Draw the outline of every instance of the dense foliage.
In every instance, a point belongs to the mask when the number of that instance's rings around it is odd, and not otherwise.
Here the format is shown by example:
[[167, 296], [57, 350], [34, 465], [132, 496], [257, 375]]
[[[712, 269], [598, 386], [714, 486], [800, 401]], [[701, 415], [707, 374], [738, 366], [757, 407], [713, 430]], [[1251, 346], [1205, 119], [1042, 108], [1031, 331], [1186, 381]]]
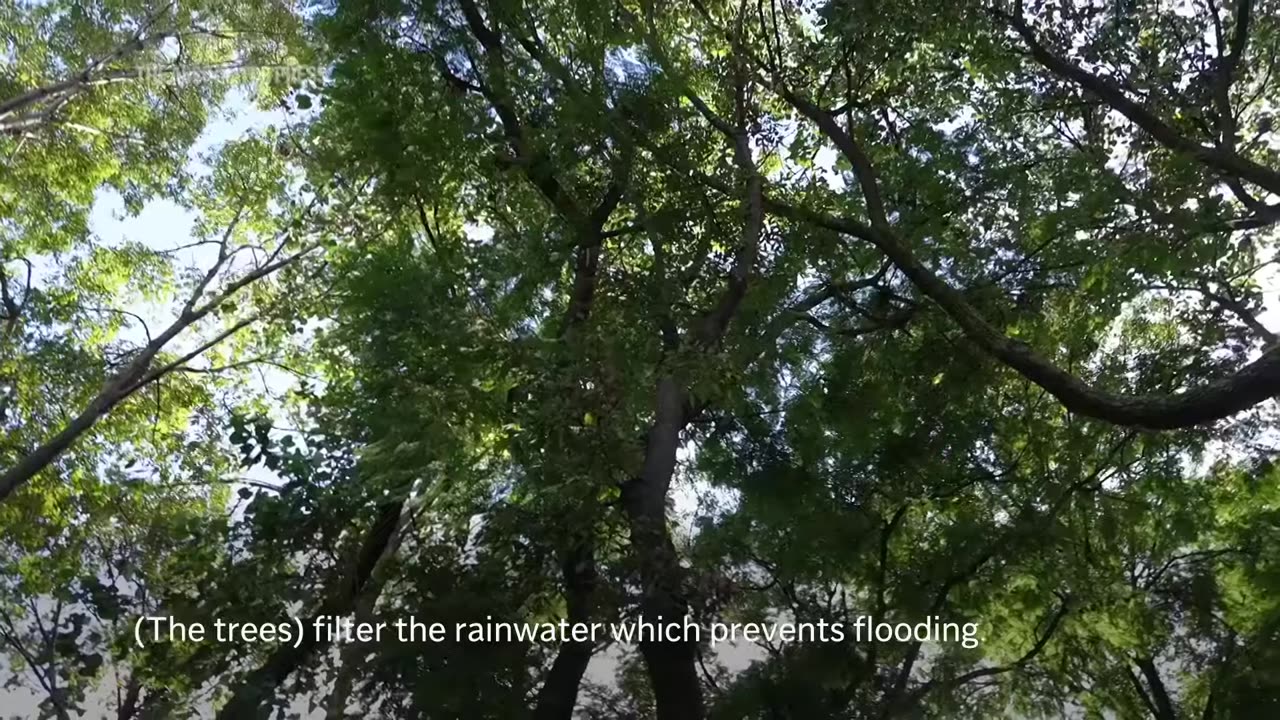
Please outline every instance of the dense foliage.
[[[255, 717], [784, 719], [938, 717], [1257, 718], [1280, 714], [1280, 465], [1275, 464], [1280, 346], [1267, 318], [1280, 220], [1280, 3], [1275, 0], [907, 2], [876, 0], [333, 0], [303, 5], [232, 0], [26, 0], [0, 7], [0, 427], [0, 707], [27, 697], [36, 717]], [[134, 642], [138, 618], [168, 615], [188, 624], [371, 621], [616, 622], [689, 616], [695, 623], [975, 623], [979, 641], [763, 642], [728, 647], [677, 639], [618, 642], [300, 641]], [[193, 220], [169, 247], [101, 238], [89, 218], [113, 197], [131, 214], [166, 203]], [[206, 148], [208, 129], [255, 103], [276, 121]]]

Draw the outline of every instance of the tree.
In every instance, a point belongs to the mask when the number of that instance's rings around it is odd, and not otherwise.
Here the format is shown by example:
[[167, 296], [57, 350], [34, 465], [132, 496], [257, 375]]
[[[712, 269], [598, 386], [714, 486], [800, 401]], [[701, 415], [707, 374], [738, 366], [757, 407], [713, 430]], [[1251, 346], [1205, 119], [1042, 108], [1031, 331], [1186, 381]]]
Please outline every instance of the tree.
[[[211, 239], [252, 200], [262, 232], [286, 232], [310, 252], [252, 293], [262, 317], [223, 371], [276, 362], [297, 378], [278, 399], [226, 387], [235, 402], [209, 412], [208, 445], [180, 452], [211, 467], [275, 473], [269, 488], [242, 487], [227, 513], [204, 505], [184, 531], [156, 519], [159, 554], [182, 571], [133, 581], [155, 589], [125, 612], [258, 622], [343, 616], [389, 624], [409, 616], [457, 624], [558, 622], [830, 623], [844, 640], [759, 643], [745, 670], [705, 638], [644, 638], [637, 642], [427, 641], [163, 644], [102, 654], [103, 667], [127, 669], [139, 717], [213, 711], [223, 718], [269, 717], [305, 699], [331, 717], [833, 718], [1065, 716], [1250, 718], [1274, 710], [1278, 481], [1273, 465], [1278, 352], [1262, 311], [1280, 198], [1271, 123], [1277, 8], [1261, 1], [1164, 7], [1063, 2], [883, 4], [868, 0], [582, 4], [545, 0], [336, 0], [307, 16], [330, 77], [292, 102], [308, 114], [284, 132], [224, 149], [225, 178], [261, 180], [197, 193]], [[48, 683], [87, 661], [84, 641], [52, 662], [29, 663], [55, 714], [72, 712], [95, 681]], [[76, 467], [94, 480], [66, 490], [75, 499], [116, 489], [105, 449], [89, 444], [85, 464], [64, 452], [55, 469]], [[948, 623], [965, 637], [868, 641], [851, 633], [868, 624]], [[37, 606], [7, 625], [12, 652], [55, 643]], [[58, 596], [57, 586], [13, 562], [11, 597]], [[117, 437], [138, 438], [146, 426], [122, 414]], [[0, 508], [51, 492], [35, 480]], [[194, 465], [170, 471], [200, 486], [212, 477]], [[82, 567], [111, 564], [71, 542]], [[108, 528], [114, 513], [100, 503], [85, 511]], [[197, 277], [191, 308], [213, 292]], [[68, 537], [67, 524], [31, 541]], [[612, 685], [592, 669], [616, 664]]]
[[[0, 179], [4, 223], [0, 231], [0, 297], [3, 301], [6, 423], [12, 428], [0, 481], [0, 502], [54, 461], [113, 408], [251, 322], [237, 321], [173, 363], [156, 363], [160, 352], [174, 350], [174, 341], [218, 310], [241, 289], [293, 261], [282, 245], [247, 272], [234, 268], [244, 213], [262, 215], [280, 166], [250, 143], [233, 149], [222, 172], [205, 181], [183, 174], [188, 151], [212, 110], [233, 84], [211, 71], [222, 58], [236, 65], [284, 55], [297, 43], [297, 19], [280, 8], [254, 8], [235, 4], [189, 5], [108, 2], [97, 5], [50, 3], [8, 10], [0, 20], [21, 61], [12, 66], [0, 86], [0, 136], [10, 160]], [[197, 242], [221, 245], [182, 303], [176, 319], [152, 336], [143, 319], [111, 302], [125, 283], [137, 283], [143, 293], [122, 297], [123, 303], [154, 300], [171, 269], [163, 256], [141, 247], [106, 247], [90, 235], [85, 218], [100, 185], [119, 191], [136, 213], [145, 197], [162, 190], [183, 205], [207, 211], [198, 197], [228, 194], [232, 173], [244, 173], [239, 207], [220, 230], [204, 225]], [[47, 356], [26, 364], [46, 352], [77, 353], [98, 388], [83, 398], [67, 421], [47, 423], [59, 431], [27, 438], [46, 422], [36, 409], [41, 393], [25, 375], [53, 359]], [[103, 322], [108, 332], [82, 347], [42, 337], [52, 325]], [[134, 352], [114, 348], [118, 358], [94, 358], [103, 342], [126, 324], [144, 332], [147, 340]], [[263, 22], [263, 34], [232, 46], [226, 41], [251, 21]], [[145, 61], [162, 61], [171, 82], [149, 83]], [[35, 287], [34, 277], [56, 277], [50, 288]], [[52, 79], [69, 67], [82, 68], [67, 77]], [[198, 75], [177, 84], [177, 73]], [[17, 212], [18, 197], [28, 199]]]

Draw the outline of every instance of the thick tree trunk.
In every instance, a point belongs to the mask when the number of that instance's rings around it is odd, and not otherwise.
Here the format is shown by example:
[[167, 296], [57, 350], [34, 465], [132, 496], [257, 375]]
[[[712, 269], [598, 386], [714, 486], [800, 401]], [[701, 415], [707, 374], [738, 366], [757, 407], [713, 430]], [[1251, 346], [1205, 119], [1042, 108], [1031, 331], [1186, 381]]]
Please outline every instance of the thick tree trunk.
[[[648, 621], [665, 624], [682, 622], [687, 611], [687, 602], [683, 587], [683, 572], [666, 526], [665, 513], [654, 515], [645, 510], [635, 514], [628, 510], [632, 545], [640, 560], [642, 580], [645, 587], [641, 605], [643, 616]], [[667, 640], [640, 642], [639, 648], [645, 663], [656, 701], [658, 720], [700, 720], [704, 715], [702, 689], [697, 670], [697, 643], [685, 640]]]

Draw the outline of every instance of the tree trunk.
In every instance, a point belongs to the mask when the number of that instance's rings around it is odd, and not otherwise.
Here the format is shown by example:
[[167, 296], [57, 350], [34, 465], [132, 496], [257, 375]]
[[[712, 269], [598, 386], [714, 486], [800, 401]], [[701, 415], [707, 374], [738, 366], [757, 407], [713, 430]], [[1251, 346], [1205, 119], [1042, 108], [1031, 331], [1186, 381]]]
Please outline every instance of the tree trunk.
[[[534, 720], [572, 720], [581, 680], [594, 653], [594, 644], [589, 640], [581, 642], [566, 641], [562, 644], [541, 688], [533, 714]], [[563, 572], [568, 623], [590, 623], [594, 596], [598, 580], [593, 550], [585, 544], [566, 554], [563, 564]]]
[[[686, 424], [686, 395], [672, 376], [660, 379], [657, 390], [657, 412], [648, 436], [642, 473], [622, 487], [622, 505], [629, 525], [631, 546], [638, 563], [643, 589], [641, 608], [644, 619], [656, 623], [682, 623], [687, 611], [683, 572], [666, 523], [666, 496], [675, 466], [680, 433]], [[697, 643], [681, 639], [671, 642], [661, 639], [639, 643], [656, 700], [658, 720], [700, 720], [704, 715], [702, 689], [697, 670]]]
[[270, 717], [270, 709], [267, 704], [281, 684], [296, 670], [309, 661], [313, 654], [328, 643], [319, 641], [311, 630], [314, 626], [314, 619], [319, 616], [346, 616], [354, 610], [361, 592], [367, 585], [396, 531], [405, 504], [404, 500], [385, 505], [378, 519], [365, 535], [351, 576], [334, 590], [318, 611], [305, 620], [303, 638], [296, 648], [291, 644], [279, 645], [265, 661], [243, 679], [234, 690], [231, 698], [217, 713], [216, 720], [253, 720]]
[[1144, 657], [1136, 658], [1136, 663], [1147, 682], [1150, 692], [1151, 699], [1157, 720], [1177, 720], [1178, 716], [1170, 696], [1152, 659]]

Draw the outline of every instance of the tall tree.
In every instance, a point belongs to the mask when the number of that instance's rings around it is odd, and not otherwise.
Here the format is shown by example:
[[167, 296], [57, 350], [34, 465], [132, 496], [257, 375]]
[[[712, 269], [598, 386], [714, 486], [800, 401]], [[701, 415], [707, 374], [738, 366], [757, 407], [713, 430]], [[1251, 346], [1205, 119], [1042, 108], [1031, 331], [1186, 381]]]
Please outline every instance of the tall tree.
[[[221, 264], [233, 238], [250, 254], [263, 237], [291, 238], [246, 274], [176, 283], [178, 318], [210, 301], [227, 315], [210, 340], [245, 318], [236, 285], [297, 247], [297, 261], [240, 289], [262, 318], [208, 367], [176, 349], [156, 349], [141, 377], [172, 367], [161, 387], [201, 410], [200, 431], [145, 445], [148, 404], [135, 392], [60, 451], [0, 508], [20, 547], [5, 567], [3, 640], [54, 716], [70, 716], [116, 676], [117, 706], [141, 718], [210, 711], [224, 718], [269, 717], [307, 700], [331, 718], [853, 718], [1026, 716], [1255, 717], [1275, 711], [1280, 479], [1273, 466], [1278, 352], [1262, 303], [1280, 215], [1273, 122], [1278, 9], [1273, 2], [1155, 4], [692, 0], [672, 3], [538, 0], [335, 0], [308, 13], [329, 77], [293, 98], [288, 130], [228, 145], [208, 184], [180, 181]], [[129, 645], [124, 629], [142, 613], [261, 622], [288, 616], [444, 622], [447, 639]], [[15, 100], [14, 117], [60, 107], [37, 131], [61, 133], [101, 87], [138, 88], [119, 59], [149, 51], [150, 6], [120, 22], [86, 62], [64, 64]], [[636, 643], [480, 637], [498, 623], [637, 621], [701, 626], [702, 636], [641, 637]], [[711, 646], [707, 626], [743, 622], [835, 625], [844, 639]], [[60, 378], [96, 409], [82, 366], [29, 350], [19, 364], [31, 377]], [[204, 485], [233, 467], [277, 477], [228, 492], [160, 494], [157, 479]], [[143, 544], [162, 564], [136, 573], [130, 551], [89, 543], [93, 532], [127, 549], [147, 501], [159, 509]], [[183, 461], [126, 480], [114, 442], [149, 456], [168, 447]], [[866, 625], [945, 624], [952, 636], [873, 639], [853, 635]], [[273, 399], [234, 384], [256, 362], [287, 368]], [[8, 318], [24, 303], [17, 256], [5, 265]], [[146, 593], [112, 604], [107, 568]], [[122, 274], [168, 276], [136, 255], [120, 263]], [[54, 441], [25, 426], [10, 455]], [[33, 326], [48, 335], [87, 316], [67, 313]], [[146, 490], [119, 510], [111, 507], [134, 482]], [[50, 419], [77, 404], [41, 400]], [[24, 413], [43, 405], [24, 380]]]

